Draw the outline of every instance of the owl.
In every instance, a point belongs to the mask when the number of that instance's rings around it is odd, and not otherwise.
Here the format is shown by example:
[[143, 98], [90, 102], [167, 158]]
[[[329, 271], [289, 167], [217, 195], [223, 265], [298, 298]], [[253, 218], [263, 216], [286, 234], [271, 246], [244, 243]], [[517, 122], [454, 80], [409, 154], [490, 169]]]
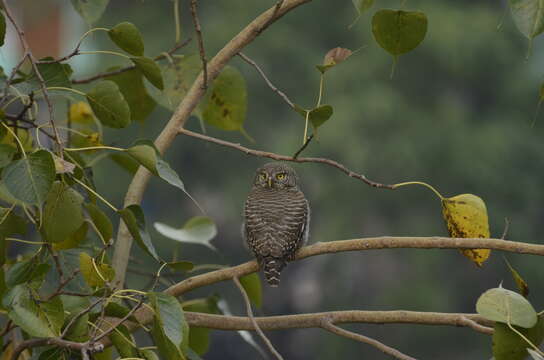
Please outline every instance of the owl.
[[275, 287], [279, 286], [281, 272], [288, 262], [293, 260], [297, 250], [304, 245], [308, 238], [310, 214], [309, 204], [304, 195], [297, 185], [298, 177], [292, 168], [282, 163], [275, 162], [266, 164], [257, 170], [253, 185], [245, 203], [244, 220], [242, 231], [249, 248], [254, 254], [270, 286]]

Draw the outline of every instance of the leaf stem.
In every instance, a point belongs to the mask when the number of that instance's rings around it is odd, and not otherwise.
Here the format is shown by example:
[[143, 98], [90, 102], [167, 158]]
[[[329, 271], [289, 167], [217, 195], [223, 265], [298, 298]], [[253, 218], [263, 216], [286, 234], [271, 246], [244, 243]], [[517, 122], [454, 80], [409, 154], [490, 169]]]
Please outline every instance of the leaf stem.
[[113, 210], [116, 212], [119, 212], [119, 209], [118, 209], [113, 205], [109, 202], [103, 197], [97, 193], [97, 192], [81, 181], [74, 177], [72, 177], [73, 180], [79, 184], [98, 198]]
[[411, 181], [409, 182], [405, 182], [392, 185], [392, 189], [395, 189], [402, 186], [411, 185], [421, 185], [431, 190], [439, 197], [442, 202], [444, 199], [443, 195], [439, 192], [432, 186], [424, 182], [415, 181]]
[[175, 38], [176, 43], [179, 43], [181, 38], [181, 29], [179, 13], [179, 0], [174, 0], [174, 8], [175, 28]]
[[14, 238], [8, 237], [6, 237], [5, 240], [10, 241], [18, 242], [35, 245], [43, 245], [48, 244], [45, 242], [39, 242], [26, 240]]
[[305, 126], [303, 138], [303, 146], [306, 143], [307, 139], [308, 128], [309, 120], [309, 115], [310, 111], [306, 110], [305, 122]]
[[324, 76], [323, 72], [320, 76], [320, 80], [319, 91], [318, 99], [317, 101], [316, 108], [320, 106], [324, 90]]
[[80, 151], [99, 150], [111, 150], [124, 152], [126, 150], [122, 148], [113, 147], [109, 146], [92, 146], [92, 147], [72, 148], [64, 148], [64, 150], [74, 152]]
[[12, 129], [3, 122], [2, 123], [2, 124], [11, 135], [13, 136], [21, 150], [24, 159], [25, 158], [26, 160], [27, 156], [26, 153], [22, 144], [20, 140]]
[[48, 87], [47, 90], [57, 90], [62, 91], [73, 92], [74, 93], [85, 97], [86, 95], [85, 93], [81, 92], [81, 91], [66, 87]]
[[117, 52], [106, 50], [93, 50], [91, 51], [80, 51], [80, 54], [84, 55], [97, 54], [108, 54], [122, 57], [128, 59], [130, 59], [131, 58], [127, 55]]

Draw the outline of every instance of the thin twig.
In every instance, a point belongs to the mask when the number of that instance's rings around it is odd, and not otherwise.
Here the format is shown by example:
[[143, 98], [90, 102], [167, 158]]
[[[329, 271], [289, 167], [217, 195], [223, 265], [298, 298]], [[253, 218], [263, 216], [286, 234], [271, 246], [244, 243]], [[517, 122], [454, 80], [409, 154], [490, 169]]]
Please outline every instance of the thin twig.
[[279, 353], [274, 347], [270, 341], [263, 332], [255, 320], [248, 295], [236, 276], [232, 278], [234, 282], [240, 291], [243, 297], [247, 310], [247, 314], [251, 321], [255, 331], [257, 332], [272, 354], [279, 360], [283, 360], [283, 357]]
[[233, 143], [197, 133], [183, 128], [179, 128], [178, 133], [190, 136], [220, 145], [233, 148], [253, 156], [269, 158], [280, 161], [284, 161], [302, 163], [308, 162], [325, 164], [336, 168], [343, 172], [349, 176], [362, 181], [368, 185], [377, 188], [394, 189], [392, 185], [384, 184], [368, 180], [365, 175], [356, 173], [350, 170], [343, 165], [335, 161], [324, 158], [296, 158], [289, 156], [281, 155], [269, 152], [255, 150], [244, 147], [239, 144]]
[[505, 225], [501, 239], [505, 239], [508, 233], [509, 229], [510, 223], [509, 219], [505, 217], [504, 219], [505, 223]]
[[207, 88], [208, 77], [207, 70], [207, 61], [203, 41], [201, 28], [200, 23], [197, 12], [197, 0], [191, 0], [190, 5], [191, 13], [194, 26], [199, 48], [200, 57], [202, 62], [203, 72], [203, 77], [202, 88], [205, 89]]
[[3, 4], [5, 14], [12, 24], [18, 36], [24, 52], [23, 58], [28, 57], [35, 74], [39, 81], [42, 92], [49, 111], [49, 120], [58, 149], [60, 157], [63, 158], [63, 153], [62, 149], [63, 147], [60, 136], [55, 124], [52, 104], [47, 90], [47, 86], [43, 77], [37, 65], [37, 61], [34, 57], [32, 52], [24, 36], [24, 32], [19, 27], [11, 13], [12, 12], [5, 1]]
[[112, 332], [120, 325], [122, 324], [132, 316], [133, 316], [136, 311], [142, 306], [144, 302], [142, 297], [136, 305], [122, 318], [116, 323], [113, 325], [107, 330], [95, 338], [94, 338], [92, 342], [97, 342], [101, 340], [103, 338], [107, 336]]
[[471, 319], [463, 315], [460, 319], [459, 324], [460, 326], [464, 326], [469, 327], [481, 333], [492, 335], [494, 332], [493, 328], [482, 325]]
[[[134, 69], [136, 65], [131, 65], [116, 70], [100, 73], [86, 78], [78, 79], [71, 79], [72, 84], [85, 84], [103, 78], [115, 75]], [[166, 53], [169, 55], [171, 55], [181, 48], [187, 45], [191, 40], [191, 38], [189, 38], [184, 41], [175, 45], [175, 46]], [[154, 58], [155, 61], [165, 59], [168, 57], [164, 54], [160, 54]]]
[[60, 338], [64, 338], [69, 331], [71, 327], [77, 320], [79, 318], [92, 310], [96, 305], [104, 300], [104, 298], [99, 298], [93, 302], [85, 309], [80, 312], [74, 316], [73, 316], [64, 329], [60, 336]]
[[333, 324], [329, 319], [323, 318], [322, 321], [321, 327], [326, 330], [337, 335], [368, 344], [376, 348], [384, 353], [394, 357], [401, 360], [417, 360], [410, 356], [404, 354], [398, 350], [388, 346], [376, 340], [369, 337], [352, 332], [341, 328]]
[[64, 281], [64, 273], [57, 253], [55, 252], [50, 244], [49, 245], [48, 243], [47, 248], [50, 254], [53, 259], [55, 266], [56, 269], [59, 276], [60, 282], [63, 283]]
[[265, 81], [267, 85], [287, 103], [290, 107], [294, 109], [295, 107], [293, 102], [288, 98], [286, 94], [273, 85], [264, 72], [259, 66], [257, 63], [241, 52], [237, 54], [241, 58], [246, 62], [254, 67]]
[[79, 269], [75, 269], [73, 273], [62, 281], [59, 282], [59, 284], [54, 292], [47, 297], [45, 299], [46, 302], [50, 300], [56, 296], [61, 294], [65, 294], [67, 293], [62, 291], [65, 286], [76, 277], [80, 270]]
[[302, 147], [293, 155], [293, 159], [297, 159], [298, 155], [304, 151], [305, 149], [309, 144], [314, 137], [314, 134], [311, 134], [306, 140]]
[[79, 351], [83, 354], [84, 351], [86, 354], [90, 353], [99, 352], [103, 351], [104, 347], [101, 343], [92, 344], [88, 342], [76, 342], [65, 340], [59, 337], [60, 338], [42, 338], [32, 339], [24, 341], [17, 346], [13, 352], [11, 359], [13, 360], [17, 360], [23, 351], [27, 349], [37, 347], [50, 345], [54, 345], [60, 347], [69, 349]]
[[29, 120], [23, 119], [17, 119], [18, 115], [5, 114], [5, 119], [12, 121], [19, 121], [25, 124], [29, 124], [29, 127], [26, 127], [9, 124], [8, 126], [27, 130], [27, 131], [31, 129], [36, 129], [37, 128], [40, 132], [48, 137], [53, 140], [55, 139], [53, 135], [48, 132], [42, 127], [38, 126], [35, 122]]
[[28, 96], [29, 102], [26, 104], [25, 104], [23, 108], [16, 117], [15, 121], [16, 120], [21, 120], [27, 111], [33, 106], [34, 100], [34, 92], [30, 92], [30, 93]]

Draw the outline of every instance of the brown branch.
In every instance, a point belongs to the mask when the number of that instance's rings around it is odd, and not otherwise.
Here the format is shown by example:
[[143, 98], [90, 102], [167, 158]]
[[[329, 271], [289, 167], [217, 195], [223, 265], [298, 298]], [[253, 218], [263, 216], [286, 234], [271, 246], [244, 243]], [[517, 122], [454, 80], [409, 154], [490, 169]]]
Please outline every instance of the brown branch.
[[255, 319], [253, 314], [250, 301], [248, 296], [245, 290], [239, 281], [238, 277], [233, 277], [233, 281], [238, 288], [242, 295], [246, 306], [248, 316], [253, 326], [253, 330], [255, 330], [261, 338], [268, 348], [273, 355], [279, 360], [283, 360], [283, 358], [279, 352], [275, 349], [271, 342], [266, 336], [261, 329]]
[[198, 43], [200, 57], [202, 62], [203, 73], [203, 77], [202, 88], [205, 89], [207, 88], [207, 77], [208, 79], [207, 70], [207, 63], [204, 46], [203, 41], [202, 33], [200, 23], [197, 12], [197, 0], [191, 0], [190, 3], [191, 15], [193, 22]]
[[271, 89], [273, 91], [281, 97], [290, 107], [294, 109], [295, 107], [293, 102], [288, 98], [286, 94], [273, 85], [264, 72], [258, 65], [258, 64], [244, 54], [240, 52], [240, 53], [236, 54], [246, 62], [253, 66], [259, 73], [266, 83]]
[[[56, 296], [61, 294], [68, 295], [70, 295], [63, 291], [62, 291], [66, 285], [76, 277], [80, 270], [79, 269], [75, 269], [73, 273], [68, 277], [61, 281], [59, 283], [56, 290], [48, 296], [46, 297], [44, 301], [49, 301]], [[86, 296], [89, 294], [83, 294], [80, 296]]]
[[60, 338], [39, 338], [37, 339], [32, 339], [24, 341], [18, 345], [15, 349], [11, 358], [13, 360], [17, 360], [22, 352], [27, 349], [37, 347], [50, 345], [54, 345], [60, 347], [78, 351], [85, 355], [89, 353], [99, 352], [103, 351], [104, 347], [101, 343], [92, 344], [88, 342], [84, 342], [82, 343], [64, 340]]
[[143, 305], [143, 298], [139, 300], [139, 301], [125, 316], [117, 321], [107, 330], [102, 333], [93, 340], [93, 343], [99, 341], [103, 338], [109, 336], [109, 334], [115, 330], [118, 326], [122, 324], [135, 314], [134, 313]]
[[[338, 311], [262, 317], [254, 317], [261, 330], [275, 330], [313, 328], [320, 328], [323, 317], [329, 319], [336, 324], [352, 324], [356, 323], [379, 324], [412, 324], [436, 326], [448, 326], [467, 327], [485, 334], [490, 334], [487, 329], [469, 326], [467, 319], [484, 327], [493, 326], [494, 322], [485, 319], [478, 314], [405, 311], [401, 310], [385, 311], [374, 311], [348, 310], [346, 311]], [[247, 317], [229, 316], [191, 312], [184, 312], [189, 325], [225, 331], [254, 330], [251, 319]]]
[[329, 319], [323, 317], [321, 327], [326, 330], [334, 334], [345, 337], [350, 339], [368, 344], [376, 348], [386, 354], [394, 357], [401, 360], [418, 360], [410, 356], [404, 354], [398, 350], [388, 346], [384, 344], [379, 341], [363, 335], [357, 334], [353, 332], [343, 329], [337, 326]]
[[63, 153], [62, 149], [63, 147], [60, 136], [55, 124], [52, 104], [50, 100], [45, 81], [37, 65], [37, 61], [34, 57], [32, 52], [24, 36], [24, 32], [20, 28], [12, 15], [9, 7], [5, 1], [3, 4], [5, 14], [12, 24], [18, 36], [23, 49], [23, 58], [20, 63], [21, 65], [24, 61], [24, 57], [28, 58], [35, 73], [39, 81], [42, 92], [49, 111], [49, 120], [58, 149], [60, 157], [63, 158]]
[[[125, 67], [107, 72], [100, 73], [86, 78], [80, 79], [71, 79], [72, 84], [85, 84], [106, 77], [116, 75], [133, 69], [137, 66], [133, 65], [130, 65]], [[170, 55], [174, 54], [176, 51], [185, 46], [192, 40], [189, 38], [184, 41], [175, 45], [174, 47], [167, 52]], [[154, 58], [155, 61], [164, 59], [168, 56], [161, 54]]]
[[[240, 52], [244, 47], [250, 43], [264, 30], [271, 24], [292, 10], [313, 0], [284, 0], [280, 8], [272, 7], [264, 12], [256, 18], [227, 43], [208, 63], [207, 70], [207, 79], [201, 72], [181, 102], [172, 116], [155, 141], [155, 145], [161, 154], [169, 148], [178, 133], [179, 129], [183, 127], [186, 121], [206, 93], [202, 86], [205, 83], [209, 83], [215, 79], [230, 59]], [[121, 220], [112, 261], [116, 276], [114, 286], [118, 287], [123, 286], [132, 242], [132, 238], [125, 224]], [[151, 176], [150, 172], [140, 166], [125, 195], [124, 206], [140, 203]]]
[[377, 188], [394, 189], [393, 185], [383, 184], [369, 180], [365, 175], [356, 173], [350, 170], [343, 165], [333, 160], [322, 158], [297, 158], [290, 156], [276, 154], [274, 153], [250, 149], [239, 144], [226, 141], [201, 134], [179, 127], [178, 132], [182, 134], [217, 144], [223, 146], [232, 148], [253, 156], [269, 158], [279, 161], [284, 161], [302, 163], [308, 162], [325, 164], [336, 168], [343, 172], [349, 176], [362, 181], [368, 185]]
[[303, 150], [304, 151], [314, 137], [314, 134], [311, 134], [306, 140], [300, 149], [293, 155], [293, 159], [297, 159], [300, 154]]
[[[375, 237], [333, 241], [315, 244], [301, 248], [295, 258], [299, 260], [309, 257], [325, 254], [342, 252], [400, 248], [427, 249], [465, 249], [484, 248], [516, 253], [523, 253], [544, 256], [544, 245], [515, 242], [498, 239], [470, 238], [424, 237]], [[256, 260], [248, 262], [235, 266], [205, 273], [188, 278], [168, 288], [165, 292], [174, 296], [179, 296], [198, 288], [250, 274], [259, 269]], [[139, 323], [146, 324], [152, 321], [153, 315], [148, 309], [143, 308], [136, 312], [135, 316]], [[469, 326], [465, 320], [456, 319], [455, 326]], [[264, 329], [269, 328], [259, 322], [259, 326]], [[381, 319], [377, 322], [388, 322]], [[333, 323], [339, 323], [336, 318]], [[474, 319], [468, 315], [468, 319]]]
[[492, 335], [494, 332], [493, 328], [482, 325], [472, 319], [465, 317], [467, 316], [462, 316], [460, 320], [461, 320], [459, 323], [471, 328], [477, 331], [485, 334]]

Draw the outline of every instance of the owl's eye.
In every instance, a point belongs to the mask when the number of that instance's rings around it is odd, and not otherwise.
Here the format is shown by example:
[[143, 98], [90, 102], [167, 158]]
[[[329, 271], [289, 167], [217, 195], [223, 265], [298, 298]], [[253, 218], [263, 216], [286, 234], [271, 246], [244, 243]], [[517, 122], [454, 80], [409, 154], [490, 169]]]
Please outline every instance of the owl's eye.
[[279, 180], [284, 180], [286, 178], [286, 174], [284, 173], [280, 173], [276, 175], [276, 179]]
[[267, 177], [266, 174], [262, 173], [259, 175], [259, 179], [262, 181], [266, 180]]

